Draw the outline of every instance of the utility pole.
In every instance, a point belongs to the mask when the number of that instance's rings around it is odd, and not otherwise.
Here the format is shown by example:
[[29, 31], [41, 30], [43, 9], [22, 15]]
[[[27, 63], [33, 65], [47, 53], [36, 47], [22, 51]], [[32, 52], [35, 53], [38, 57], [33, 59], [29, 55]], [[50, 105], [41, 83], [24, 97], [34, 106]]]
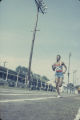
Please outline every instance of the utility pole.
[[73, 86], [74, 84], [74, 74], [75, 72], [73, 70]]
[[[69, 85], [70, 79], [69, 78], [70, 78], [70, 58], [71, 58], [71, 52], [69, 53], [69, 65], [68, 65], [68, 84], [67, 85]], [[67, 93], [68, 93], [68, 88], [67, 88]], [[67, 86], [67, 87], [69, 87]]]
[[75, 87], [76, 79], [76, 74], [77, 70], [74, 70], [73, 73], [73, 83]]
[[75, 75], [77, 71], [75, 69], [73, 72], [73, 80], [74, 90], [74, 94], [75, 92], [75, 85], [76, 75]]
[[6, 61], [3, 62], [5, 68], [6, 64], [7, 63], [9, 62]]
[[30, 76], [31, 72], [31, 68], [32, 58], [34, 45], [35, 37], [37, 29], [38, 19], [39, 13], [40, 11], [43, 15], [44, 14], [46, 9], [46, 5], [44, 4], [43, 0], [35, 0], [36, 6], [37, 6], [37, 10], [36, 23], [34, 28], [32, 42], [31, 49], [29, 61], [29, 65], [28, 78], [29, 82], [31, 80]]
[[71, 53], [69, 53], [69, 60], [68, 71], [68, 85], [70, 81], [70, 79], [69, 81], [70, 75], [70, 63]]

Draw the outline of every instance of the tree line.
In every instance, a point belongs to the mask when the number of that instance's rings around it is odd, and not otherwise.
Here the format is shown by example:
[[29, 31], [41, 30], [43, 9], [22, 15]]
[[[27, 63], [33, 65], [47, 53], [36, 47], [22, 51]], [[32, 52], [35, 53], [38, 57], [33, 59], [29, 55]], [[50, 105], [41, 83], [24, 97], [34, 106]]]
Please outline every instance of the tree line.
[[[40, 80], [43, 82], [46, 82], [50, 80], [45, 76], [42, 76], [38, 74], [34, 73], [31, 71], [30, 75], [31, 77], [31, 79], [35, 79]], [[19, 65], [16, 69], [16, 71], [17, 73], [22, 74], [26, 76], [28, 76], [28, 71], [30, 70], [26, 67], [22, 66]]]

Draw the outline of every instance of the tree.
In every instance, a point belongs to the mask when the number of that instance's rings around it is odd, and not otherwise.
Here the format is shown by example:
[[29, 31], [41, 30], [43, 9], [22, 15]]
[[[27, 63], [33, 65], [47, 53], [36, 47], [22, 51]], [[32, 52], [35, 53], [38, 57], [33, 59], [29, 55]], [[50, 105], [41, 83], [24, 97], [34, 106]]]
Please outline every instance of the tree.
[[[39, 74], [33, 73], [31, 70], [30, 75], [31, 81], [33, 81], [33, 79], [43, 81], [41, 82], [46, 82], [50, 80], [45, 76], [40, 76]], [[28, 68], [27, 68], [23, 66], [19, 66], [16, 68], [16, 72], [20, 74], [26, 75], [27, 77], [28, 74], [28, 70], [29, 72]]]
[[70, 83], [66, 86], [69, 88], [74, 88], [74, 85], [71, 83]]
[[45, 76], [42, 76], [42, 79], [46, 82], [50, 80]]
[[28, 68], [27, 68], [23, 66], [18, 66], [16, 69], [16, 71], [17, 73], [26, 74], [28, 73]]
[[75, 88], [73, 84], [72, 83], [68, 83], [70, 84], [67, 84], [67, 87], [70, 91], [71, 94], [71, 91], [74, 91], [74, 87]]

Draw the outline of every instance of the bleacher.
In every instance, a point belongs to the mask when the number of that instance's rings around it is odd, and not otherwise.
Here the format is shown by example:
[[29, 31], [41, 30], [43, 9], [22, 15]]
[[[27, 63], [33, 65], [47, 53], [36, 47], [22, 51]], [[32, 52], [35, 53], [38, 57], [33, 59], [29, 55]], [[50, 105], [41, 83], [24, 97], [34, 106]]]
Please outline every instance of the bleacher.
[[34, 78], [29, 81], [27, 80], [27, 76], [23, 74], [19, 73], [17, 73], [17, 72], [10, 69], [6, 68], [2, 66], [0, 66], [0, 85], [6, 85], [10, 87], [19, 87], [23, 88], [27, 87], [32, 90], [40, 90], [51, 91], [55, 91], [55, 87], [51, 86], [53, 85], [48, 85], [47, 83], [42, 81], [38, 79], [38, 80]]

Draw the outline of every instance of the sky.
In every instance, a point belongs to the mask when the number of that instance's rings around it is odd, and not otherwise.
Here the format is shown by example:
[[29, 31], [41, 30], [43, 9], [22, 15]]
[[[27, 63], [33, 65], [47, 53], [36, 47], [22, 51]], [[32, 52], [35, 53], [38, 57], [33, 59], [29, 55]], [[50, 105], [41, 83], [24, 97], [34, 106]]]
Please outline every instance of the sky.
[[[79, 55], [80, 47], [80, 4], [79, 0], [44, 0], [48, 8], [47, 13], [43, 15], [44, 14], [39, 13], [39, 18], [38, 25], [37, 29], [41, 31], [37, 31], [36, 36], [33, 53], [32, 64], [32, 68], [31, 66], [32, 71], [43, 76], [44, 75], [48, 77], [49, 79], [54, 81], [55, 77], [55, 73], [52, 70], [52, 64], [55, 63], [57, 54], [60, 54], [62, 59], [68, 68], [69, 59], [69, 55], [70, 51], [71, 53], [70, 77], [70, 82], [73, 82], [73, 70], [77, 70], [75, 79], [76, 77], [75, 84], [79, 84], [80, 82], [80, 54]], [[6, 67], [15, 70], [18, 65], [28, 67], [29, 62], [29, 58], [31, 47], [32, 40], [34, 27], [35, 26], [36, 16], [36, 8], [35, 1], [33, 0], [3, 0], [0, 4], [0, 65], [4, 66], [3, 62], [7, 60]], [[67, 82], [67, 71], [65, 75], [65, 79], [64, 80], [66, 84]]]

